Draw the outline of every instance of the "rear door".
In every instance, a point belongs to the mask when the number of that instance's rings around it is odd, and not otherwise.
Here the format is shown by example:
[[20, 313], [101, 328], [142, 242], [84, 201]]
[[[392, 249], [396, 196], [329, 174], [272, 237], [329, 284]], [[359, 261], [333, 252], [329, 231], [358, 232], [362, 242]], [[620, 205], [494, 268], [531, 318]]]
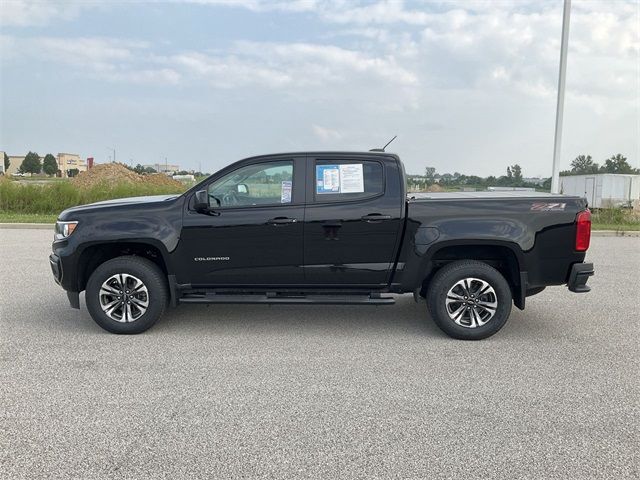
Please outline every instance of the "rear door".
[[185, 213], [178, 257], [182, 259], [183, 281], [202, 287], [246, 286], [299, 284], [303, 282], [303, 239], [305, 158], [270, 158], [245, 164], [204, 186], [208, 191], [214, 213], [210, 215], [199, 213], [188, 207]]
[[388, 281], [402, 224], [402, 203], [400, 196], [399, 174], [395, 160], [381, 156], [370, 157], [339, 155], [310, 157], [307, 163], [307, 205], [305, 211], [304, 246], [304, 267], [305, 283], [312, 285], [344, 286], [371, 286], [378, 287]]

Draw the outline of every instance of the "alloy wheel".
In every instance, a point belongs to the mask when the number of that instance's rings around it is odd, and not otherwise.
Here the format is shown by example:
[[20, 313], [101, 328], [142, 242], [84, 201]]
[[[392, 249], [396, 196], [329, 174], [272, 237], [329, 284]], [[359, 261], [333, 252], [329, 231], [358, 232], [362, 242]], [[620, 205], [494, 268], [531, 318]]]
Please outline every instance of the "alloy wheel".
[[149, 297], [148, 290], [144, 283], [138, 278], [132, 275], [124, 273], [111, 275], [102, 285], [99, 294], [100, 305], [104, 313], [110, 318], [118, 322], [124, 323], [136, 321], [145, 314], [149, 305]]
[[453, 285], [449, 290], [446, 297], [446, 310], [451, 320], [462, 327], [471, 328], [475, 328], [483, 326], [491, 320], [495, 314], [498, 306], [497, 296], [495, 290], [489, 283], [484, 280], [476, 278], [464, 278]]

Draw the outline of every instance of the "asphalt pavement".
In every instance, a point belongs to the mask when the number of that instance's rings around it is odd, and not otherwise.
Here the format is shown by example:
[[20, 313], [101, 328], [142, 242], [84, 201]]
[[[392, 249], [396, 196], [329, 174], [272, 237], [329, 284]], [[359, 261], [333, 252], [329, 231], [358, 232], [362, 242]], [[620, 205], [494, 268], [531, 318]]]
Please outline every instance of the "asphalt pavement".
[[553, 287], [528, 300], [525, 312], [514, 309], [510, 321], [495, 337], [479, 342], [456, 341], [439, 332], [428, 316], [425, 305], [403, 295], [393, 307], [305, 306], [185, 305], [171, 311], [151, 330], [139, 336], [116, 336], [103, 331], [92, 321], [82, 303], [82, 311], [71, 310], [64, 293], [52, 280], [47, 259], [53, 232], [44, 230], [0, 230], [0, 478], [304, 478], [325, 479], [348, 478], [529, 478], [534, 479], [639, 478], [639, 440], [640, 238], [594, 238], [587, 258], [596, 265], [591, 294], [572, 294], [564, 287]]

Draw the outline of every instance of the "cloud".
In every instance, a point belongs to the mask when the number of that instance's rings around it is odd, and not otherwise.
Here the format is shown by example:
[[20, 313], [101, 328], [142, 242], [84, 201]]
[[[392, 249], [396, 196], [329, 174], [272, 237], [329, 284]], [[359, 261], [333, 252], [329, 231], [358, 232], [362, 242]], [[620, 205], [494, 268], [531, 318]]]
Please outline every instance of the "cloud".
[[65, 66], [74, 69], [72, 73], [104, 81], [127, 82], [138, 84], [176, 84], [180, 78], [179, 72], [163, 66], [149, 64], [148, 55], [148, 42], [119, 40], [91, 37], [68, 38], [46, 37], [36, 37], [18, 38], [5, 35], [0, 38], [0, 50], [3, 62], [36, 60]]
[[248, 42], [243, 40], [234, 44], [226, 54], [217, 54], [189, 51], [161, 58], [163, 64], [181, 71], [186, 80], [197, 81], [204, 81], [215, 87], [222, 88], [238, 88], [252, 86], [273, 89], [285, 89], [292, 91], [308, 88], [326, 88], [328, 84], [349, 85], [360, 79], [375, 85], [376, 83], [390, 86], [413, 87], [419, 84], [418, 78], [412, 71], [399, 65], [393, 56], [377, 56], [332, 45], [302, 43]]
[[312, 126], [312, 130], [315, 136], [324, 142], [330, 142], [342, 139], [343, 135], [336, 130], [331, 129], [314, 124]]
[[31, 58], [46, 62], [54, 62], [77, 68], [79, 72], [104, 73], [104, 80], [159, 83], [196, 82], [203, 81], [215, 87], [224, 88], [255, 86], [270, 88], [298, 88], [311, 86], [320, 87], [330, 83], [348, 83], [353, 81], [355, 76], [362, 76], [364, 80], [379, 81], [390, 85], [413, 86], [418, 84], [418, 78], [413, 72], [399, 65], [392, 55], [377, 56], [332, 45], [304, 43], [236, 42], [226, 54], [215, 54], [199, 51], [185, 51], [170, 55], [156, 54], [148, 42], [86, 37], [73, 38], [39, 37], [18, 38], [9, 36], [2, 36], [3, 61]]
[[[393, 132], [401, 133], [397, 148], [407, 145], [409, 159], [436, 156], [460, 162], [459, 169], [475, 167], [489, 150], [496, 157], [526, 150], [525, 158], [545, 158], [550, 154], [557, 83], [562, 6], [558, 0], [433, 1], [259, 0], [165, 0], [131, 4], [69, 1], [60, 2], [1, 0], [5, 36], [0, 36], [1, 66], [22, 66], [25, 71], [60, 68], [61, 77], [90, 78], [96, 92], [104, 82], [139, 85], [158, 85], [177, 97], [212, 98], [221, 106], [221, 99], [232, 99], [234, 114], [263, 118], [268, 104], [295, 143], [300, 137], [346, 147], [374, 143]], [[637, 1], [573, 1], [572, 6], [566, 104], [567, 130], [564, 143], [570, 150], [594, 137], [592, 154], [611, 138], [638, 151], [637, 127], [640, 48]], [[156, 34], [144, 28], [130, 29], [124, 22], [116, 31], [129, 33], [130, 38], [87, 37], [85, 26], [74, 30], [74, 22], [86, 9], [101, 8], [125, 12], [129, 8], [150, 8], [160, 16], [177, 7], [166, 8], [166, 3], [183, 3], [180, 15], [216, 14], [221, 8], [238, 10], [224, 17], [235, 23], [210, 35], [204, 32], [191, 35], [190, 27], [178, 26], [160, 33], [171, 45], [146, 40]], [[55, 25], [46, 36], [32, 26]], [[245, 30], [244, 19], [265, 28]], [[572, 137], [570, 128], [582, 133]]]
[[67, 21], [77, 17], [83, 9], [94, 8], [100, 7], [97, 2], [83, 2], [79, 0], [70, 0], [60, 3], [52, 1], [34, 0], [2, 0], [0, 7], [0, 25], [5, 26], [15, 26], [20, 27], [49, 25], [52, 21], [61, 20]]
[[174, 3], [188, 3], [204, 5], [229, 7], [238, 8], [242, 8], [257, 12], [272, 11], [281, 11], [298, 12], [314, 10], [320, 2], [317, 0], [286, 0], [282, 1], [272, 0], [168, 0]]

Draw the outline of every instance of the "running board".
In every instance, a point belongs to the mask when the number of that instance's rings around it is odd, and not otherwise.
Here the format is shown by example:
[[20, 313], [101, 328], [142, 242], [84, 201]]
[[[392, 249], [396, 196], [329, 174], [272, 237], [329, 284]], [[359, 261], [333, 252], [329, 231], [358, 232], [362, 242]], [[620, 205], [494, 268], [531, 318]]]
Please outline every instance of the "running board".
[[266, 294], [224, 294], [208, 293], [206, 294], [188, 294], [178, 299], [178, 303], [235, 304], [323, 304], [330, 305], [334, 304], [339, 305], [391, 305], [395, 303], [394, 297], [385, 297], [377, 294], [371, 295], [307, 295], [293, 296]]

